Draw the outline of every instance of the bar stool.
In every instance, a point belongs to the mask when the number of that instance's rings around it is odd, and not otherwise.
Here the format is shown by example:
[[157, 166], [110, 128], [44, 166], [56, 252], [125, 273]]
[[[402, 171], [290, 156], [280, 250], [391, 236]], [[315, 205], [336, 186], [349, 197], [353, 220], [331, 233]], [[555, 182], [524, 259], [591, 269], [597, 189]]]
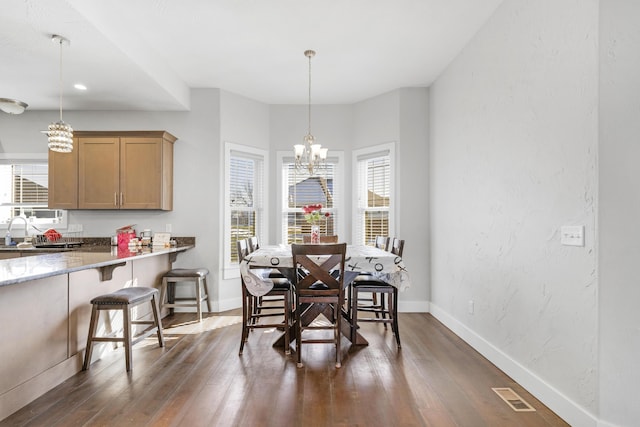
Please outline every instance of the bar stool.
[[[91, 300], [92, 310], [85, 356], [82, 370], [87, 370], [90, 365], [94, 342], [106, 342], [123, 343], [125, 348], [126, 364], [127, 372], [131, 371], [132, 346], [155, 332], [158, 338], [159, 346], [164, 348], [164, 341], [159, 313], [158, 298], [158, 290], [150, 287], [127, 287], [111, 293], [98, 296]], [[111, 330], [108, 336], [96, 336], [100, 310], [121, 310], [123, 314], [123, 337], [116, 337]], [[131, 320], [131, 309], [145, 302], [150, 302], [153, 314], [153, 320]], [[132, 325], [151, 325], [133, 337]]]
[[[211, 306], [206, 276], [210, 273], [206, 268], [199, 268], [193, 269], [180, 268], [173, 269], [166, 273], [163, 277], [161, 289], [160, 302], [161, 309], [165, 307], [173, 308], [176, 307], [196, 307], [197, 310], [198, 322], [202, 321], [202, 312], [201, 305], [202, 301], [206, 300], [207, 306], [207, 311], [211, 313]], [[195, 297], [187, 297], [175, 298], [175, 284], [180, 282], [193, 282], [195, 285]], [[178, 303], [175, 301], [186, 301], [184, 300], [194, 301], [191, 303]]]

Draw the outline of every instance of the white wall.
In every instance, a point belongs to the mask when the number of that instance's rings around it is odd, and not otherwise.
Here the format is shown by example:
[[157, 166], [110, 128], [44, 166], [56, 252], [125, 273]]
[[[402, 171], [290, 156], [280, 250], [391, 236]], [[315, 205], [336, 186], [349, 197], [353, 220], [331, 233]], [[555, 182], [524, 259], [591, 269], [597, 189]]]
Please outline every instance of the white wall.
[[599, 303], [600, 397], [599, 402], [601, 418], [613, 424], [623, 426], [637, 426], [640, 419], [640, 407], [638, 403], [637, 390], [640, 379], [640, 311], [638, 307], [640, 296], [638, 265], [640, 258], [640, 228], [635, 224], [640, 216], [639, 166], [640, 152], [639, 136], [640, 128], [640, 2], [623, 0], [600, 0], [600, 41], [600, 133], [599, 156]]
[[418, 312], [428, 311], [429, 291], [429, 199], [428, 187], [429, 167], [428, 140], [428, 90], [424, 88], [404, 88], [387, 93], [356, 104], [354, 111], [354, 149], [390, 142], [396, 142], [396, 179], [397, 203], [396, 207], [397, 223], [396, 236], [405, 240], [403, 258], [410, 274], [413, 279], [411, 287], [399, 295], [399, 311]]
[[[597, 270], [595, 237], [597, 168], [598, 0], [506, 0], [478, 34], [431, 88], [430, 121], [431, 163], [432, 313], [573, 425], [594, 425], [598, 409]], [[560, 245], [561, 225], [585, 225], [587, 242], [583, 248]], [[474, 312], [469, 314], [469, 301], [473, 301]]]
[[[224, 173], [225, 167], [224, 144], [228, 142], [265, 150], [269, 150], [269, 106], [264, 104], [226, 91], [220, 90], [220, 128], [221, 142], [217, 156], [218, 161], [214, 163], [217, 167], [216, 180], [211, 184], [219, 186], [219, 196], [215, 201], [219, 210], [219, 221], [211, 225], [218, 228], [216, 250], [220, 267], [224, 266], [224, 252], [222, 245], [224, 238], [224, 191]], [[220, 271], [219, 276], [219, 292], [217, 296], [217, 308], [222, 311], [242, 306], [240, 279], [236, 278], [224, 279]], [[271, 200], [266, 200], [267, 209]]]

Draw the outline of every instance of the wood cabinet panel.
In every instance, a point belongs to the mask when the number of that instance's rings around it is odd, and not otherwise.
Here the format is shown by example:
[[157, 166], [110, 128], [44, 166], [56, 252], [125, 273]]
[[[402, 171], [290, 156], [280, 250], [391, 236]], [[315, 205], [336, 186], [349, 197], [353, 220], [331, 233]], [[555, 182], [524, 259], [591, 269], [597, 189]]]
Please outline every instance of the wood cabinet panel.
[[48, 207], [51, 209], [78, 209], [78, 159], [77, 140], [74, 141], [75, 149], [70, 153], [62, 153], [49, 150], [48, 159]]
[[119, 177], [120, 139], [112, 137], [80, 137], [77, 144], [79, 155], [79, 173], [78, 208], [83, 209], [117, 209], [119, 200]]
[[76, 131], [74, 139], [75, 149], [71, 154], [49, 153], [49, 207], [68, 209], [138, 209], [173, 210], [173, 145], [177, 139], [166, 131]]
[[160, 208], [162, 203], [162, 141], [157, 138], [121, 138], [121, 156], [120, 160], [122, 203], [120, 209], [149, 209]]

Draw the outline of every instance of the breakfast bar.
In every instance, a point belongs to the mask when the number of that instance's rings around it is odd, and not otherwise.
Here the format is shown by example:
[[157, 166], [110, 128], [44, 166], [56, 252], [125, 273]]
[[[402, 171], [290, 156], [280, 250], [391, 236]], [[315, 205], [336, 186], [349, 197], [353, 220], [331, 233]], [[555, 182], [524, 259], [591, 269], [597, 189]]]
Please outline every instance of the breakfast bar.
[[[140, 286], [159, 287], [162, 275], [170, 269], [178, 254], [194, 247], [188, 243], [176, 247], [135, 251], [104, 246], [26, 256], [0, 260], [0, 311], [3, 315], [0, 336], [0, 420], [7, 416], [81, 370], [83, 351], [86, 345], [92, 298], [127, 286]], [[98, 359], [101, 350], [108, 350], [107, 345], [95, 352]], [[140, 317], [149, 313], [139, 313]]]

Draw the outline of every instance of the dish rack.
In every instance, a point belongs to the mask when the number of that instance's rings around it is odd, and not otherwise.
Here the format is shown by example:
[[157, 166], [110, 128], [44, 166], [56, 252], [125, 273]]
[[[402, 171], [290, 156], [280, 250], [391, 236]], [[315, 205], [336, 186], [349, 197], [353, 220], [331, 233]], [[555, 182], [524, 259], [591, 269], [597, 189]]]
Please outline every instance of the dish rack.
[[77, 247], [83, 244], [82, 236], [82, 232], [71, 232], [67, 233], [61, 234], [61, 237], [52, 240], [43, 234], [38, 234], [34, 236], [33, 246], [40, 248], [64, 248]]

